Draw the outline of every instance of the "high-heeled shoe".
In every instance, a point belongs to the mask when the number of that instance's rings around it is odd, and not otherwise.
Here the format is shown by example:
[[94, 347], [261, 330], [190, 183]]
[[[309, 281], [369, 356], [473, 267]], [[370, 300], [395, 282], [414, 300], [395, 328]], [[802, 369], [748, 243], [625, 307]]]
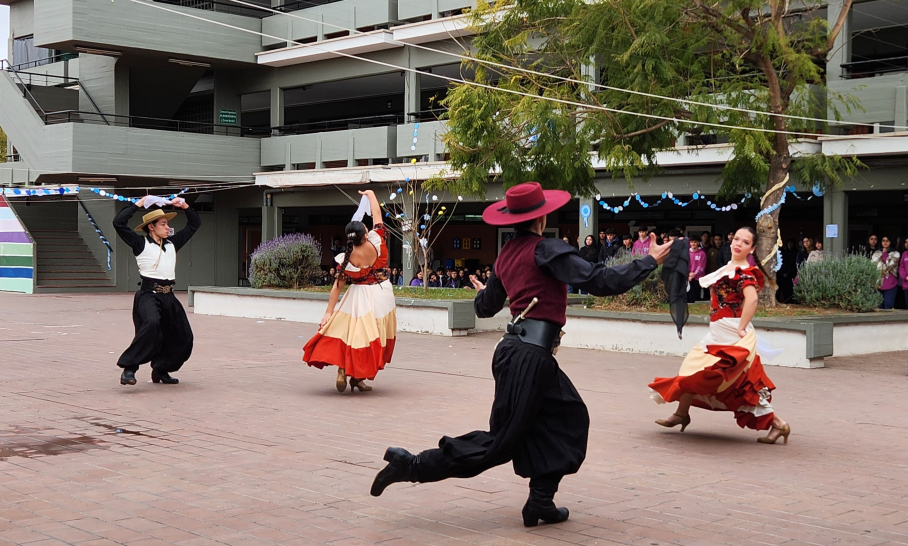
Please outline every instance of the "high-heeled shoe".
[[339, 368], [337, 377], [336, 382], [336, 386], [337, 390], [341, 393], [345, 391], [347, 386], [346, 379], [345, 371], [343, 368]]
[[[758, 438], [757, 441], [764, 444], [773, 444], [777, 441], [779, 437], [783, 437], [783, 443], [787, 444], [791, 430], [790, 426], [787, 422], [783, 427], [780, 428], [773, 426], [767, 436]], [[774, 431], [776, 435], [773, 435]]]
[[681, 426], [680, 432], [684, 432], [686, 427], [690, 424], [691, 420], [689, 415], [682, 416], [675, 413], [672, 415], [679, 418], [679, 421], [674, 421], [662, 419], [658, 419], [654, 422], [661, 426], [668, 428], [672, 428], [680, 424]]
[[351, 378], [350, 384], [351, 388], [351, 393], [356, 391], [354, 390], [358, 388], [362, 392], [366, 392], [374, 390], [371, 386], [365, 384], [363, 380], [359, 379], [359, 380]]

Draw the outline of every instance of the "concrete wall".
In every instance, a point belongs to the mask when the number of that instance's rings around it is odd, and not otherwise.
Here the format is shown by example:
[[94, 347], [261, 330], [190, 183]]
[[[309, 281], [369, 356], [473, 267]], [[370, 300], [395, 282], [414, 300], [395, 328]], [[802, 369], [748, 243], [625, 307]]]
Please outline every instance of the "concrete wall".
[[[112, 222], [118, 210], [118, 202], [111, 199], [100, 199], [92, 192], [83, 190], [79, 193], [82, 202], [91, 215], [104, 235], [111, 244], [111, 269], [108, 274], [117, 291], [129, 291], [126, 275], [117, 275], [123, 270], [117, 267], [117, 255], [122, 252], [131, 254], [131, 249], [119, 239], [113, 227]], [[79, 233], [97, 261], [106, 271], [107, 265], [107, 249], [96, 232], [94, 227], [89, 220], [84, 209], [80, 205], [76, 212], [76, 220]]]
[[428, 0], [421, 2], [404, 1], [400, 3], [398, 12], [401, 20], [410, 20], [425, 17], [438, 18], [439, 13], [449, 11], [466, 8], [474, 8], [476, 4], [475, 0]]
[[[441, 137], [447, 132], [446, 123], [439, 121], [423, 122], [418, 124], [407, 124], [399, 126], [397, 130], [396, 157], [405, 157], [428, 156], [430, 161], [435, 161], [435, 155], [445, 153], [445, 147]], [[413, 142], [414, 137], [418, 141]], [[413, 133], [417, 133], [416, 138]], [[411, 149], [415, 146], [415, 150]]]
[[288, 158], [290, 164], [314, 163], [318, 164], [329, 161], [369, 159], [394, 157], [396, 153], [396, 127], [380, 127], [268, 138], [262, 140], [261, 165], [266, 166], [286, 165]]
[[[851, 94], [857, 97], [864, 112], [859, 109], [849, 113], [840, 104], [838, 107], [844, 121], [873, 123], [878, 122], [889, 122], [896, 121], [897, 125], [905, 125], [906, 95], [904, 90], [908, 85], [908, 73], [897, 73], [868, 78], [829, 81], [830, 94]], [[902, 101], [901, 108], [897, 103], [897, 96]], [[901, 94], [897, 91], [902, 88]]]
[[358, 29], [381, 25], [387, 25], [397, 20], [397, 0], [343, 0], [331, 4], [303, 9], [291, 13], [310, 20], [277, 15], [265, 18], [262, 23], [262, 32], [282, 39], [262, 37], [262, 47], [282, 45], [288, 40], [304, 40], [314, 38], [323, 39], [324, 35], [328, 35], [343, 31], [343, 29]]
[[[197, 58], [218, 59], [251, 63], [255, 63], [255, 54], [262, 49], [259, 35], [239, 31], [127, 1], [101, 2], [94, 0], [35, 0], [35, 25], [34, 30], [36, 45], [49, 48], [70, 49], [76, 44], [116, 50], [142, 50], [190, 56]], [[259, 32], [261, 31], [261, 21], [255, 18], [160, 4], [151, 3], [174, 11], [203, 16], [208, 19]]]

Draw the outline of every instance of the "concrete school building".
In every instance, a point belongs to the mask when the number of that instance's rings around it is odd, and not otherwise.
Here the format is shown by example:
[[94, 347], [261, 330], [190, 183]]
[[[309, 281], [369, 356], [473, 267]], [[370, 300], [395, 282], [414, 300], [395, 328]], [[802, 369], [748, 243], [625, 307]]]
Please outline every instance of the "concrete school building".
[[[151, 192], [163, 196], [185, 188], [204, 225], [179, 256], [178, 289], [193, 285], [237, 286], [246, 283], [249, 255], [260, 242], [284, 233], [307, 232], [320, 238], [328, 265], [332, 237], [339, 236], [354, 209], [357, 189], [371, 187], [384, 196], [410, 175], [422, 179], [445, 168], [444, 122], [437, 120], [448, 82], [438, 76], [460, 77], [460, 60], [454, 56], [470, 38], [463, 11], [474, 6], [471, 0], [272, 0], [266, 12], [225, 0], [155, 0], [103, 2], [88, 0], [0, 0], [10, 6], [9, 58], [0, 72], [0, 125], [9, 137], [8, 161], [0, 165], [0, 186], [8, 190], [79, 187], [81, 192], [5, 196], [10, 214], [0, 231], [0, 278], [20, 278], [13, 285], [25, 291], [133, 290], [139, 280], [131, 254], [116, 238], [110, 223], [122, 203], [88, 189], [135, 197]], [[840, 190], [812, 197], [810, 181], [797, 183], [802, 201], [790, 196], [781, 213], [782, 237], [823, 237], [826, 249], [835, 252], [864, 241], [872, 231], [895, 239], [908, 233], [908, 133], [900, 129], [908, 126], [908, 8], [892, 0], [857, 2], [827, 68], [830, 89], [856, 94], [864, 109], [844, 117], [859, 124], [796, 146], [813, 151], [858, 155], [869, 167]], [[634, 191], [650, 205], [669, 192], [683, 201], [705, 196], [683, 208], [667, 201], [646, 209], [634, 198], [621, 213], [608, 212], [594, 200], [578, 199], [548, 219], [552, 236], [579, 238], [607, 227], [630, 233], [640, 224], [662, 230], [684, 224], [692, 234], [704, 230], [723, 232], [753, 221], [759, 206], [736, 199], [737, 210], [717, 211], [710, 207], [730, 147], [705, 134], [696, 142], [680, 134], [677, 152], [660, 154], [661, 175], [646, 181], [615, 180], [599, 165], [597, 184], [602, 202], [621, 206]], [[432, 248], [439, 264], [491, 264], [508, 232], [481, 223], [484, 203], [503, 197], [501, 187], [491, 183], [485, 201], [441, 195], [453, 217]], [[23, 249], [4, 246], [2, 231], [20, 226], [31, 244], [31, 264], [24, 266]], [[411, 262], [399, 241], [392, 245], [392, 263]], [[838, 3], [820, 13], [835, 21]], [[111, 245], [110, 266], [103, 235]]]

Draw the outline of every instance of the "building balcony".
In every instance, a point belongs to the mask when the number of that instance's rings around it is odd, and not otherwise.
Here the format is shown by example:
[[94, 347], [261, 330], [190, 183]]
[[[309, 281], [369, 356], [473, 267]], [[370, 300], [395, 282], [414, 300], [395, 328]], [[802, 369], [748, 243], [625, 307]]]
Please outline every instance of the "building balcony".
[[476, 0], [437, 0], [437, 11], [435, 11], [434, 2], [400, 2], [398, 9], [398, 15], [401, 20], [410, 21], [425, 19], [435, 19], [460, 13], [467, 9], [475, 8]]
[[268, 17], [263, 20], [262, 33], [287, 39], [279, 40], [274, 38], [262, 37], [262, 46], [267, 48], [285, 44], [289, 41], [318, 41], [344, 35], [344, 29], [371, 30], [388, 27], [397, 21], [397, 0], [374, 0], [304, 1], [293, 0], [275, 8], [310, 20], [278, 15]]
[[397, 116], [381, 116], [395, 119], [361, 118], [357, 120], [344, 120], [284, 127], [279, 129], [283, 135], [262, 139], [261, 166], [267, 168], [282, 167], [286, 170], [297, 169], [316, 169], [367, 165], [376, 160], [385, 161], [396, 156], [397, 136], [397, 123], [403, 120]]
[[908, 116], [908, 70], [897, 73], [881, 74], [875, 77], [858, 79], [836, 80], [829, 80], [828, 85], [830, 96], [843, 95], [851, 95], [857, 98], [861, 108], [849, 112], [839, 104], [840, 113], [844, 121], [866, 123], [868, 127], [866, 132], [874, 132], [873, 124], [878, 123], [886, 125], [906, 125]]
[[[128, 1], [102, 2], [91, 0], [34, 0], [34, 27], [35, 45], [45, 48], [72, 51], [77, 48], [99, 50], [104, 54], [115, 56], [128, 52], [153, 52], [159, 55], [166, 54], [195, 59], [254, 63], [261, 48], [261, 41], [258, 35], [231, 29]], [[205, 18], [258, 32], [261, 32], [261, 19], [216, 11], [206, 11], [163, 3], [155, 3], [166, 9], [196, 15], [202, 14]]]
[[442, 137], [447, 131], [447, 124], [442, 121], [428, 121], [426, 122], [412, 123], [399, 126], [397, 132], [397, 157], [421, 157], [426, 156], [430, 162], [438, 160], [445, 154], [445, 148]]

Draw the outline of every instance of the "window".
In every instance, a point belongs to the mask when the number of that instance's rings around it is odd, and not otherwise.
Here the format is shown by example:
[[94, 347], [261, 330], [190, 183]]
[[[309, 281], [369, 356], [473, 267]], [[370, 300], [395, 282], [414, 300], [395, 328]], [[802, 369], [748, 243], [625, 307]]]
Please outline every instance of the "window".
[[32, 34], [14, 39], [13, 48], [13, 65], [21, 65], [31, 63], [36, 63], [32, 66], [37, 66], [50, 63], [51, 59], [54, 55], [54, 50], [47, 49], [34, 46], [34, 38]]

